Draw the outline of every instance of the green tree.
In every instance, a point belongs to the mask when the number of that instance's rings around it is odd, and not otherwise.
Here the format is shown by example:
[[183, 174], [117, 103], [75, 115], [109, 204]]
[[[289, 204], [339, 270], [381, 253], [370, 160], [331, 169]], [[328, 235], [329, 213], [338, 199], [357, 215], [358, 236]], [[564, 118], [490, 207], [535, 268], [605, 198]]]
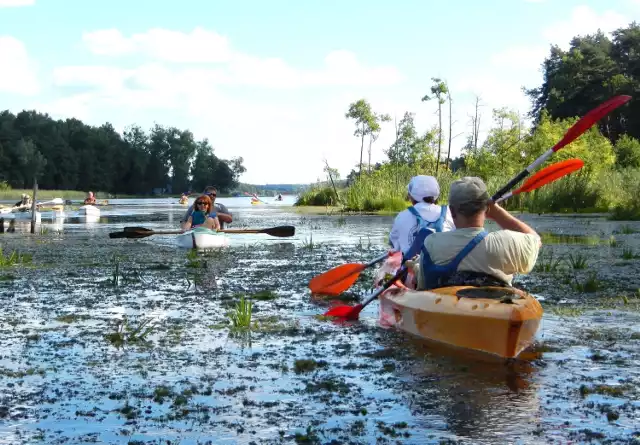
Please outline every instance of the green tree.
[[624, 134], [616, 143], [614, 147], [616, 158], [616, 165], [621, 168], [640, 168], [640, 141]]
[[436, 175], [438, 174], [438, 170], [441, 159], [441, 147], [443, 139], [442, 134], [442, 106], [445, 102], [444, 96], [448, 94], [448, 88], [445, 82], [438, 78], [432, 78], [433, 84], [431, 91], [432, 96], [426, 95], [422, 97], [421, 101], [428, 101], [435, 98], [438, 103], [438, 148], [436, 164]]
[[[559, 46], [552, 46], [549, 55], [543, 63], [543, 83], [539, 87], [525, 90], [532, 102], [531, 116], [539, 123], [543, 109], [547, 110], [553, 119], [563, 119], [581, 116], [613, 96], [620, 94], [629, 94], [633, 96], [640, 88], [640, 28], [634, 23], [627, 28], [622, 28], [613, 32], [613, 41], [600, 31], [592, 35], [573, 37], [569, 50], [563, 51]], [[625, 106], [615, 110], [599, 122], [599, 128], [613, 143], [623, 134], [627, 133], [636, 138], [640, 137], [640, 102], [633, 100]]]
[[359, 173], [360, 176], [362, 172], [364, 145], [365, 136], [370, 134], [372, 127], [375, 127], [375, 116], [371, 108], [371, 105], [364, 99], [360, 99], [350, 105], [345, 117], [349, 119], [353, 119], [355, 121], [356, 129], [353, 135], [361, 138], [361, 142], [360, 154]]

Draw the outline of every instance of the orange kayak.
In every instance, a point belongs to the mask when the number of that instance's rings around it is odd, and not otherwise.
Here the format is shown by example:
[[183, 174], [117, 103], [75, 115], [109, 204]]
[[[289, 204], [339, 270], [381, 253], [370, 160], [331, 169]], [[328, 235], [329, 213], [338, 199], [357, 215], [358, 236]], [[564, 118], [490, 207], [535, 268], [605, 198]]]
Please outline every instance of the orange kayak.
[[513, 288], [464, 286], [439, 288], [428, 291], [418, 291], [394, 286], [380, 296], [380, 322], [383, 326], [394, 327], [423, 338], [459, 347], [482, 351], [506, 358], [516, 357], [525, 349], [532, 344], [543, 314], [543, 310], [540, 304], [534, 297], [523, 291]]

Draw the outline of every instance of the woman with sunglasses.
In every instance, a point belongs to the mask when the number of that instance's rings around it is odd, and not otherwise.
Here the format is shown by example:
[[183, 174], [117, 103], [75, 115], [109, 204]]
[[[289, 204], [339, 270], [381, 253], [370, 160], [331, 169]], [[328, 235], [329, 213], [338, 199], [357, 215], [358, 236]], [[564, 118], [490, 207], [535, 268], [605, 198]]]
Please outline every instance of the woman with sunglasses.
[[197, 198], [194, 204], [194, 210], [185, 222], [182, 223], [182, 229], [185, 231], [197, 227], [203, 227], [212, 230], [220, 230], [220, 223], [217, 217], [217, 214], [214, 210], [212, 213], [212, 200], [206, 195], [202, 195]]

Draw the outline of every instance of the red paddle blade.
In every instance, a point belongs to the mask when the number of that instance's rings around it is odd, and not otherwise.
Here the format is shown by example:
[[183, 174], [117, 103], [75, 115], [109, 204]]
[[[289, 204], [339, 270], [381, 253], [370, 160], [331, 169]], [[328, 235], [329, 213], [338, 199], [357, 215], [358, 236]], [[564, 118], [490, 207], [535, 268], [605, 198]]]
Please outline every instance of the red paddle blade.
[[354, 306], [340, 305], [336, 306], [325, 312], [324, 316], [338, 317], [348, 319], [357, 319], [359, 314], [363, 307], [361, 304]]
[[624, 95], [620, 95], [612, 98], [590, 111], [571, 127], [564, 136], [552, 149], [555, 153], [556, 152], [573, 141], [587, 130], [599, 120], [615, 109], [629, 101], [632, 96]]
[[352, 263], [348, 263], [334, 268], [324, 273], [313, 278], [308, 285], [312, 293], [322, 294], [331, 296], [335, 296], [340, 294], [350, 287], [358, 278], [360, 274], [366, 267], [364, 264]]
[[545, 185], [571, 173], [578, 170], [584, 166], [584, 162], [579, 159], [569, 159], [551, 165], [539, 171], [525, 182], [520, 188], [513, 192], [513, 195], [520, 193], [533, 191]]

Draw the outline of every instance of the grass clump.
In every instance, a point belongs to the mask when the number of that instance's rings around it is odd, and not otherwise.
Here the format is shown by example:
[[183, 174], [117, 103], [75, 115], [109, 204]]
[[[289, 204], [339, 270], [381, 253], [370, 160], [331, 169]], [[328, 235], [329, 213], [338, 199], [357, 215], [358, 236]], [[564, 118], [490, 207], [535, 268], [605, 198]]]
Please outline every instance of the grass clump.
[[251, 328], [253, 305], [252, 301], [247, 299], [243, 295], [233, 309], [227, 312], [227, 317], [231, 323], [233, 330], [247, 330]]
[[323, 360], [317, 361], [313, 359], [299, 359], [294, 361], [294, 370], [296, 374], [311, 372], [319, 368], [326, 368], [329, 364]]
[[28, 254], [22, 254], [15, 250], [10, 253], [4, 254], [2, 247], [0, 247], [0, 268], [5, 268], [14, 266], [20, 264], [30, 264], [32, 261], [32, 255]]
[[122, 319], [117, 321], [115, 331], [104, 336], [113, 346], [120, 347], [126, 344], [146, 343], [147, 337], [155, 328], [155, 326], [151, 324], [154, 319], [150, 318], [141, 321], [137, 326], [130, 324], [126, 314]]

